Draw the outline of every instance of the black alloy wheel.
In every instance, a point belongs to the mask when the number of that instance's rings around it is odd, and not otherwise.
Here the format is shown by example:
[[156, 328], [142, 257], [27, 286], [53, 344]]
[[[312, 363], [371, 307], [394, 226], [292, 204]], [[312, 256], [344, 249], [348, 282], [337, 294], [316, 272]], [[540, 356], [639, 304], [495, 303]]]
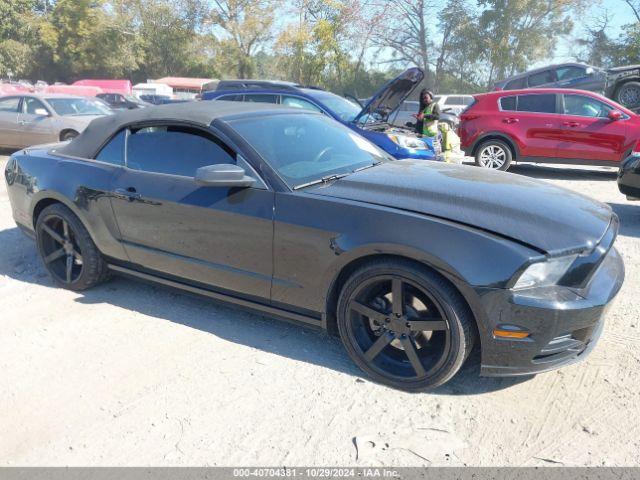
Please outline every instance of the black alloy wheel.
[[36, 223], [36, 234], [38, 250], [45, 267], [56, 284], [71, 290], [83, 290], [93, 286], [107, 278], [109, 273], [105, 263], [86, 229], [76, 215], [62, 204], [55, 204], [45, 208], [39, 216]]
[[343, 342], [348, 352], [357, 364], [375, 379], [385, 384], [411, 391], [425, 390], [443, 384], [457, 372], [471, 349], [473, 338], [470, 315], [463, 301], [452, 286], [433, 272], [412, 265], [405, 267], [397, 265], [389, 266], [375, 265], [355, 274], [347, 281], [339, 302], [338, 325]]
[[51, 273], [60, 283], [71, 284], [77, 281], [82, 273], [83, 265], [83, 261], [80, 248], [77, 242], [75, 234], [71, 229], [65, 219], [52, 214], [40, 225], [42, 240], [42, 245], [43, 261]]

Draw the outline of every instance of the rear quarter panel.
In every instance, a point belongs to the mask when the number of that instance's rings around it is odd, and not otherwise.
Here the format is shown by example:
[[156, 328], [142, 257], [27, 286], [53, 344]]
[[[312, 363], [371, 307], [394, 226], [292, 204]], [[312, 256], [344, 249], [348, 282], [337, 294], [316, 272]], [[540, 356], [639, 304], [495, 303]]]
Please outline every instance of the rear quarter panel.
[[[515, 149], [516, 158], [519, 156], [522, 149], [526, 147], [526, 143], [522, 141], [522, 129], [523, 125], [503, 123], [503, 119], [510, 113], [501, 111], [499, 107], [499, 101], [502, 96], [494, 95], [476, 97], [476, 102], [464, 112], [460, 115], [460, 123], [458, 129], [458, 134], [461, 140], [461, 147], [467, 155], [472, 155], [476, 146], [477, 146], [485, 139], [494, 136], [503, 137], [509, 141]], [[507, 91], [504, 96], [509, 96]]]
[[56, 201], [65, 205], [73, 211], [81, 220], [99, 249], [105, 255], [126, 261], [126, 255], [118, 239], [120, 235], [114, 218], [110, 202], [111, 179], [118, 167], [98, 162], [60, 157], [49, 153], [50, 146], [46, 148], [27, 149], [12, 155], [5, 173], [8, 193], [15, 221], [28, 231], [34, 231], [35, 221], [34, 214], [47, 202]]

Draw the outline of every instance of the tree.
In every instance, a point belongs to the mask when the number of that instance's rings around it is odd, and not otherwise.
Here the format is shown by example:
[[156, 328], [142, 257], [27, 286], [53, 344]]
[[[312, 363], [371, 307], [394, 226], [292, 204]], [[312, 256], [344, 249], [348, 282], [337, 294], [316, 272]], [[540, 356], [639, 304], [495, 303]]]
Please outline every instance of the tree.
[[[43, 73], [46, 79], [70, 81], [78, 78], [91, 76], [108, 77], [128, 77], [137, 69], [140, 58], [140, 51], [133, 25], [133, 18], [125, 14], [129, 5], [119, 1], [108, 2], [104, 0], [58, 0], [53, 7], [47, 6], [49, 13], [41, 22], [39, 40], [38, 65], [34, 70], [39, 73]], [[44, 64], [49, 68], [43, 69]]]
[[286, 26], [277, 39], [274, 48], [279, 69], [285, 77], [302, 84], [322, 86], [337, 91], [355, 93], [368, 90], [368, 75], [363, 71], [366, 51], [371, 45], [370, 41], [381, 22], [381, 17], [376, 13], [371, 0], [342, 1], [338, 0], [299, 0], [294, 3], [294, 15], [299, 20]]
[[275, 0], [214, 0], [215, 8], [211, 11], [209, 20], [212, 26], [221, 30], [222, 36], [218, 44], [219, 61], [222, 67], [239, 78], [250, 78], [255, 70], [255, 55], [265, 43], [272, 38], [272, 28], [274, 20], [274, 12], [279, 2]]
[[472, 84], [475, 79], [478, 66], [474, 59], [474, 44], [477, 34], [474, 23], [477, 19], [470, 11], [470, 7], [467, 0], [449, 0], [438, 16], [438, 28], [441, 38], [437, 50], [437, 56], [435, 62], [435, 79], [433, 83], [433, 89], [437, 92], [442, 90], [443, 83], [448, 83], [446, 91], [453, 91], [451, 84], [454, 79], [466, 86]]
[[609, 37], [608, 33], [610, 21], [610, 16], [606, 11], [605, 13], [584, 28], [585, 32], [584, 37], [576, 39], [574, 43], [578, 50], [574, 54], [578, 60], [593, 65], [606, 67], [610, 65], [613, 61], [617, 47], [614, 41]]
[[412, 64], [421, 67], [427, 76], [427, 81], [431, 83], [431, 64], [434, 45], [432, 38], [435, 27], [435, 17], [436, 5], [426, 0], [388, 0], [388, 16], [387, 27], [381, 30], [376, 37], [375, 41], [381, 48], [390, 50], [392, 55], [391, 62], [403, 65]]
[[637, 22], [640, 22], [640, 0], [624, 0], [625, 2], [631, 9], [632, 10]]
[[32, 12], [35, 5], [33, 0], [0, 0], [0, 76], [6, 76], [10, 73], [17, 76], [25, 75], [31, 68], [33, 52], [31, 45], [37, 31], [37, 20]]
[[486, 64], [486, 85], [490, 85], [495, 81], [527, 69], [537, 62], [549, 57], [555, 47], [558, 38], [571, 32], [573, 25], [570, 12], [582, 4], [582, 0], [479, 0], [479, 4], [483, 9], [478, 19], [475, 56]]
[[133, 23], [137, 28], [137, 35], [143, 57], [143, 61], [136, 74], [137, 79], [156, 78], [169, 75], [175, 76], [193, 73], [194, 66], [201, 65], [197, 70], [202, 70], [202, 65], [206, 66], [205, 51], [199, 32], [203, 25], [207, 14], [206, 2], [199, 0], [127, 0], [134, 15]]

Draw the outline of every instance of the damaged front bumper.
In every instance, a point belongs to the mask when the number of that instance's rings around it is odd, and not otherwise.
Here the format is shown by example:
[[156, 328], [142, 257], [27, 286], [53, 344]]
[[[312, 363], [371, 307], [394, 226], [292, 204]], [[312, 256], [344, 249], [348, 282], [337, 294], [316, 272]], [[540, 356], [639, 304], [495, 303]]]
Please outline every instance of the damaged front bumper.
[[[602, 331], [606, 313], [624, 280], [624, 264], [616, 248], [612, 247], [587, 286], [580, 290], [561, 286], [545, 287], [523, 291], [500, 289], [487, 290], [481, 295], [490, 325], [482, 336], [482, 355], [481, 376], [511, 376], [535, 374], [555, 369], [582, 360], [594, 347]], [[498, 338], [491, 333], [504, 325], [514, 325], [530, 333], [526, 338], [518, 339]]]

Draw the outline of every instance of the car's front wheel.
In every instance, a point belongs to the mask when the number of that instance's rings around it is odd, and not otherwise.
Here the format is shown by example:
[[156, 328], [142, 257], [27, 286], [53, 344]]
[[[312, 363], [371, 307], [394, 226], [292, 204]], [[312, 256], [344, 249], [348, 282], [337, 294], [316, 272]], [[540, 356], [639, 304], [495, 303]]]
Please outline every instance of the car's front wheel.
[[505, 142], [498, 140], [490, 140], [481, 144], [476, 151], [475, 160], [476, 165], [484, 168], [505, 171], [508, 169], [513, 159], [513, 155], [511, 149]]
[[616, 92], [616, 99], [619, 103], [628, 108], [634, 109], [640, 107], [640, 82], [627, 82], [622, 85]]
[[423, 391], [442, 385], [456, 374], [471, 350], [475, 333], [472, 316], [464, 300], [456, 289], [437, 273], [408, 261], [396, 260], [382, 260], [370, 263], [353, 273], [345, 283], [340, 295], [337, 308], [337, 323], [341, 339], [348, 353], [358, 366], [375, 380], [393, 387], [409, 391]]
[[56, 284], [68, 289], [78, 291], [87, 289], [94, 286], [108, 278], [109, 272], [106, 264], [86, 229], [78, 217], [68, 208], [61, 204], [54, 204], [45, 208], [40, 214], [36, 222], [36, 236], [38, 252], [47, 270]]

